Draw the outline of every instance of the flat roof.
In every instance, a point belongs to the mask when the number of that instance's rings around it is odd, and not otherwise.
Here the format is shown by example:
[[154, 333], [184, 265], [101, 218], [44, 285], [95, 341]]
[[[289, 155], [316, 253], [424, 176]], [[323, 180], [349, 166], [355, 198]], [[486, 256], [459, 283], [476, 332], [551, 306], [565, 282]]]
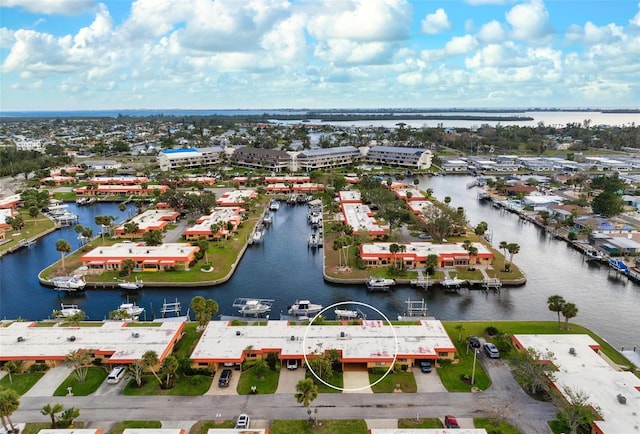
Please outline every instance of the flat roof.
[[128, 323], [117, 321], [105, 321], [101, 326], [79, 327], [36, 327], [36, 322], [14, 322], [6, 327], [0, 327], [0, 342], [3, 342], [0, 360], [63, 360], [71, 351], [83, 349], [91, 349], [101, 354], [110, 355], [108, 363], [130, 363], [135, 360], [140, 359], [145, 352], [151, 350], [155, 351], [162, 360], [174, 340], [178, 339], [180, 333], [184, 326], [184, 322], [169, 322], [163, 323], [159, 326], [145, 326], [128, 327]]
[[185, 429], [179, 428], [169, 429], [171, 428], [162, 429], [164, 428], [128, 428], [123, 431], [123, 434], [185, 434]]
[[[630, 372], [617, 370], [600, 354], [594, 350], [600, 348], [600, 344], [587, 335], [572, 335], [514, 335], [513, 338], [524, 348], [532, 348], [544, 355], [552, 353], [552, 363], [559, 369], [554, 372], [554, 383], [557, 389], [566, 396], [564, 390], [568, 388], [575, 392], [584, 392], [589, 398], [589, 403], [598, 407], [600, 415], [603, 419], [593, 422], [601, 432], [611, 434], [629, 432], [632, 426], [640, 426], [640, 379]], [[623, 395], [626, 399], [626, 405], [618, 402], [617, 395]], [[572, 347], [575, 354], [569, 353]]]
[[[462, 243], [439, 244], [425, 241], [419, 241], [421, 242], [397, 243], [408, 247], [404, 253], [412, 253], [417, 256], [426, 257], [431, 254], [442, 255], [458, 255], [467, 257], [470, 253], [462, 247]], [[374, 243], [366, 243], [361, 245], [362, 252], [366, 254], [389, 254], [391, 243], [376, 242]], [[478, 255], [487, 254], [493, 254], [490, 250], [481, 243], [474, 243], [471, 244], [478, 249]]]
[[210, 214], [200, 217], [196, 223], [185, 230], [185, 234], [196, 233], [211, 233], [211, 225], [218, 222], [223, 222], [225, 223], [235, 219], [241, 220], [243, 209], [239, 207], [216, 207]]
[[130, 258], [137, 259], [173, 260], [179, 258], [187, 258], [194, 252], [199, 250], [199, 246], [194, 246], [189, 243], [166, 243], [156, 246], [148, 246], [143, 243], [123, 242], [114, 244], [110, 246], [98, 246], [80, 258], [82, 262], [92, 261], [96, 261], [121, 258], [124, 259]]
[[360, 190], [343, 190], [339, 192], [338, 193], [338, 197], [340, 202], [344, 202], [348, 201], [350, 202], [361, 201], [361, 194]]
[[125, 223], [124, 223], [116, 228], [119, 229], [124, 230], [125, 224], [130, 223], [137, 223], [139, 230], [143, 231], [155, 228], [161, 228], [161, 226], [169, 222], [177, 219], [180, 215], [180, 213], [176, 211], [168, 209], [153, 209], [151, 210], [147, 210], [140, 214], [135, 216]]
[[365, 231], [374, 234], [382, 234], [386, 233], [386, 230], [380, 226], [376, 220], [369, 214], [373, 213], [367, 205], [355, 203], [343, 203], [342, 206], [343, 214], [345, 219], [345, 223], [351, 226], [355, 232], [363, 232]]
[[291, 325], [286, 321], [270, 321], [264, 326], [235, 326], [223, 321], [210, 321], [190, 357], [195, 361], [223, 362], [228, 361], [239, 362], [243, 360], [243, 353], [249, 346], [253, 352], [279, 352], [282, 359], [299, 359], [319, 349], [323, 351], [334, 349], [342, 351], [342, 360], [347, 363], [385, 361], [391, 361], [396, 350], [394, 331], [397, 338], [397, 353], [399, 358], [436, 358], [438, 353], [443, 351], [452, 352], [456, 348], [439, 320], [419, 320], [413, 325], [396, 325], [392, 327], [380, 320], [367, 320], [358, 325], [314, 325], [310, 327], [302, 325]]
[[235, 206], [238, 204], [243, 202], [248, 199], [257, 198], [258, 194], [256, 190], [250, 189], [245, 189], [241, 190], [234, 190], [225, 192], [217, 199], [216, 203], [221, 206]]
[[368, 434], [487, 434], [487, 431], [484, 429], [479, 429], [475, 428], [471, 429], [462, 428], [456, 429], [439, 428], [433, 429], [428, 428], [422, 429], [394, 428], [396, 429], [370, 429]]

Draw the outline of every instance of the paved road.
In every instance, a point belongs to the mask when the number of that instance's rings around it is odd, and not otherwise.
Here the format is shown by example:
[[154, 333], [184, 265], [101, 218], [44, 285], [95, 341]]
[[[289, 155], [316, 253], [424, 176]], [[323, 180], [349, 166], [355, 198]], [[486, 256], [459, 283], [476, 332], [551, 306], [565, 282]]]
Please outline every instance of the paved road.
[[[387, 394], [322, 394], [313, 402], [312, 407], [318, 407], [318, 418], [347, 419], [389, 419], [423, 417], [441, 417], [445, 414], [454, 414], [460, 418], [495, 417], [509, 421], [526, 434], [551, 434], [547, 421], [554, 418], [556, 411], [552, 404], [535, 401], [523, 392], [501, 360], [487, 360], [481, 359], [494, 384], [489, 390], [478, 393], [457, 393], [439, 392], [424, 394], [391, 393]], [[107, 400], [93, 397], [22, 396], [19, 410], [14, 413], [14, 420], [48, 421], [39, 411], [43, 406], [55, 402], [61, 402], [66, 407], [78, 407], [81, 411], [81, 420], [88, 421], [152, 420], [175, 421], [213, 419], [220, 413], [224, 419], [232, 419], [242, 412], [250, 413], [254, 419], [307, 419], [306, 409], [296, 402], [293, 393], [282, 393], [270, 395], [213, 395], [190, 397], [160, 396], [143, 397], [109, 396]]]

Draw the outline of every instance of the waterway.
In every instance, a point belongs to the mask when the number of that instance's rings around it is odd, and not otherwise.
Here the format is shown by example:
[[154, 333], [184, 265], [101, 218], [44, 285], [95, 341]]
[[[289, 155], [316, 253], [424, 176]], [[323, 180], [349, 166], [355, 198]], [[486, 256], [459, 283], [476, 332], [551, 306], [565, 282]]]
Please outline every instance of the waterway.
[[[310, 232], [306, 217], [306, 207], [284, 205], [275, 213], [272, 227], [267, 231], [262, 244], [250, 247], [241, 260], [233, 277], [220, 286], [194, 289], [161, 289], [145, 288], [127, 293], [118, 289], [88, 290], [81, 295], [57, 292], [38, 283], [37, 276], [39, 271], [61, 257], [54, 247], [58, 239], [65, 238], [75, 247], [79, 245], [72, 227], [62, 229], [41, 239], [34, 245], [0, 259], [0, 318], [44, 319], [50, 317], [54, 309], [59, 309], [60, 303], [77, 304], [94, 320], [103, 319], [128, 298], [146, 308], [146, 319], [158, 317], [164, 300], [181, 302], [184, 314], [192, 297], [198, 295], [218, 300], [221, 315], [234, 315], [233, 300], [238, 297], [266, 298], [275, 300], [270, 316], [277, 319], [297, 298], [307, 299], [325, 306], [338, 302], [355, 301], [370, 304], [391, 318], [405, 312], [407, 299], [428, 301], [429, 314], [443, 320], [556, 320], [556, 314], [547, 309], [546, 301], [549, 295], [559, 294], [577, 305], [579, 312], [574, 321], [592, 329], [618, 348], [640, 345], [640, 286], [624, 279], [616, 279], [606, 266], [587, 263], [579, 253], [549, 236], [532, 224], [525, 223], [516, 216], [496, 209], [477, 200], [477, 190], [465, 188], [470, 177], [461, 176], [421, 177], [420, 189], [432, 188], [438, 198], [451, 197], [453, 206], [465, 208], [471, 224], [486, 220], [493, 235], [494, 247], [502, 241], [516, 242], [522, 247], [513, 260], [526, 274], [528, 280], [525, 286], [503, 289], [500, 293], [461, 289], [459, 293], [445, 294], [435, 285], [427, 291], [400, 285], [391, 293], [369, 293], [363, 285], [337, 285], [325, 282], [322, 277], [322, 249], [315, 251], [307, 248], [307, 238]], [[94, 226], [94, 233], [100, 233], [94, 222], [96, 215], [112, 215], [123, 221], [132, 211], [119, 212], [118, 204], [101, 203], [86, 207], [70, 206], [70, 210], [80, 215], [80, 224]], [[365, 312], [373, 317], [375, 312]]]

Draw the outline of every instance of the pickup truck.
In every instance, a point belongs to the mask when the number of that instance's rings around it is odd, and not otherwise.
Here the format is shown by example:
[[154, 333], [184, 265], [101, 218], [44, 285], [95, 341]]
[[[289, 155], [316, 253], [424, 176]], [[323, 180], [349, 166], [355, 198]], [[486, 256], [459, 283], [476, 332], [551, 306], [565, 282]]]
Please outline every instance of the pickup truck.
[[232, 374], [232, 370], [230, 369], [224, 369], [221, 374], [218, 383], [219, 387], [228, 387], [230, 383], [230, 381]]

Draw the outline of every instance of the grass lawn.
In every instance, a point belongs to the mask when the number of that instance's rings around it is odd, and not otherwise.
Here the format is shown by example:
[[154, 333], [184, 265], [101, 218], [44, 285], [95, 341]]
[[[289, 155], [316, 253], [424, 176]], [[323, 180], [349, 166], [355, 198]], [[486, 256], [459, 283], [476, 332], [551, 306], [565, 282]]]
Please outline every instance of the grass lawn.
[[418, 420], [414, 419], [398, 419], [398, 428], [412, 429], [421, 428], [444, 428], [444, 425], [440, 419], [436, 418], [427, 418]]
[[[409, 393], [417, 393], [417, 387], [414, 376], [412, 372], [392, 372], [387, 375], [377, 384], [371, 387], [374, 393], [393, 393], [397, 385], [399, 385], [402, 392]], [[383, 373], [375, 373], [369, 372], [369, 380], [371, 384], [378, 380], [382, 377]]]
[[161, 421], [124, 421], [116, 424], [113, 427], [109, 432], [109, 434], [122, 434], [125, 429], [130, 428], [147, 428], [145, 429], [161, 428]]
[[185, 358], [189, 358], [195, 345], [203, 331], [197, 332], [197, 326], [198, 324], [194, 322], [186, 324], [183, 330], [184, 334], [174, 347], [173, 354], [178, 360]]
[[[310, 427], [307, 420], [276, 420], [272, 421], [269, 431], [270, 434], [366, 434], [368, 431], [367, 426], [364, 420], [326, 420], [318, 419], [318, 426], [314, 428]], [[322, 411], [319, 412], [321, 417]]]
[[72, 392], [74, 396], [86, 396], [96, 391], [106, 378], [108, 376], [108, 372], [103, 367], [89, 367], [85, 381], [81, 383], [79, 383], [72, 373], [67, 378], [54, 392], [54, 396], [66, 396], [68, 392], [68, 387], [72, 387]]
[[280, 370], [276, 369], [275, 371], [267, 370], [263, 377], [258, 378], [255, 373], [255, 369], [250, 367], [242, 372], [238, 383], [237, 390], [238, 394], [243, 395], [247, 395], [251, 394], [251, 386], [256, 386], [257, 390], [259, 394], [273, 394], [277, 389], [279, 378]]
[[[41, 422], [39, 423], [27, 422], [24, 428], [21, 432], [21, 434], [35, 434], [39, 433], [42, 429], [51, 429], [51, 422]], [[73, 428], [84, 428], [84, 422], [74, 421]]]
[[[336, 389], [333, 387], [328, 386], [321, 382], [316, 379], [311, 373], [307, 372], [306, 375], [307, 378], [313, 378], [314, 382], [318, 387], [318, 393], [342, 393], [342, 390]], [[343, 372], [334, 372], [331, 378], [325, 381], [330, 384], [336, 387], [340, 388], [344, 388]]]
[[192, 375], [194, 376], [178, 376], [177, 383], [172, 389], [161, 389], [156, 378], [152, 375], [145, 375], [142, 384], [138, 389], [134, 380], [129, 381], [124, 390], [124, 395], [131, 396], [145, 396], [162, 395], [185, 396], [195, 396], [202, 395], [210, 389], [213, 380], [213, 376]]
[[44, 372], [32, 372], [34, 373], [11, 374], [12, 382], [9, 381], [9, 374], [5, 375], [0, 381], [0, 387], [6, 387], [14, 389], [19, 395], [22, 395], [32, 388], [31, 387], [44, 375]]
[[209, 420], [205, 420], [196, 422], [190, 429], [189, 434], [206, 434], [209, 429], [231, 429], [235, 427], [235, 420], [225, 420], [218, 422]]
[[505, 434], [520, 434], [519, 430], [510, 424], [499, 420], [487, 418], [474, 418], [474, 426], [477, 428], [485, 428], [488, 433]]

